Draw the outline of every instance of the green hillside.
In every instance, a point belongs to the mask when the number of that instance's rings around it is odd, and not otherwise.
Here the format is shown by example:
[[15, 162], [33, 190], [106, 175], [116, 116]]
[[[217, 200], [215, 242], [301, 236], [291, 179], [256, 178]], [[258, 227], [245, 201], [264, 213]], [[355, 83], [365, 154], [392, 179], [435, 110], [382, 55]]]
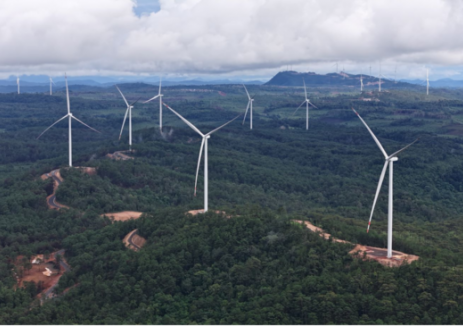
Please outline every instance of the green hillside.
[[[62, 91], [52, 96], [40, 94], [0, 94], [0, 236], [0, 322], [4, 324], [193, 324], [283, 324], [459, 324], [463, 322], [463, 282], [459, 276], [463, 263], [463, 145], [463, 93], [458, 90], [435, 90], [427, 97], [420, 88], [388, 88], [380, 93], [372, 89], [363, 94], [343, 83], [319, 84], [302, 74], [294, 74], [286, 83], [299, 80], [299, 84], [286, 87], [271, 85], [247, 87], [254, 98], [254, 130], [249, 130], [249, 116], [243, 126], [241, 118], [211, 136], [209, 143], [209, 201], [211, 210], [225, 211], [228, 216], [210, 213], [193, 217], [184, 214], [189, 210], [203, 208], [203, 172], [201, 166], [196, 197], [192, 196], [201, 137], [165, 108], [163, 133], [158, 132], [158, 104], [136, 104], [133, 110], [133, 161], [110, 161], [105, 154], [128, 149], [127, 128], [118, 141], [125, 105], [115, 88], [70, 88], [72, 114], [103, 133], [96, 134], [75, 123], [73, 127], [74, 166], [95, 166], [97, 175], [86, 175], [74, 170], [62, 170], [64, 181], [57, 191], [57, 200], [72, 209], [49, 210], [44, 198], [52, 192], [52, 182], [40, 180], [40, 175], [67, 165], [67, 124], [61, 121], [40, 139], [35, 139], [44, 129], [66, 113], [66, 101]], [[401, 154], [394, 170], [394, 249], [421, 256], [414, 264], [392, 269], [370, 262], [354, 259], [348, 254], [353, 245], [330, 243], [291, 221], [308, 220], [335, 236], [356, 243], [381, 247], [386, 246], [387, 182], [383, 185], [369, 235], [365, 231], [384, 157], [352, 109], [353, 106], [367, 122], [390, 154], [418, 138], [418, 142]], [[245, 111], [247, 98], [242, 85], [165, 87], [163, 100], [206, 133]], [[39, 290], [36, 284], [16, 289], [13, 263], [17, 257], [49, 253], [66, 248], [66, 258], [73, 270], [62, 277], [56, 292], [70, 291], [40, 306], [36, 297]], [[144, 84], [119, 85], [129, 102], [157, 95], [157, 87]], [[138, 253], [126, 249], [121, 241], [135, 227], [148, 242]], [[142, 219], [113, 223], [99, 214], [127, 210], [144, 211]], [[318, 109], [310, 110], [310, 130], [305, 130], [305, 108], [293, 114], [303, 99], [302, 76], [307, 84], [309, 96]], [[345, 79], [356, 85], [355, 75]]]

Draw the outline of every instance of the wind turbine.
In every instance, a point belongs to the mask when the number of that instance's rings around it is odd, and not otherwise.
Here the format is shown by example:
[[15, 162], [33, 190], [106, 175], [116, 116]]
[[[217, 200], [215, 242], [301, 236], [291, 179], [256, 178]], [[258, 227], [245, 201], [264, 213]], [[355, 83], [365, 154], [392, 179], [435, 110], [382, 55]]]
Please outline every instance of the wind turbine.
[[52, 84], [54, 84], [53, 79], [52, 81], [52, 77], [49, 77], [50, 83], [50, 95], [52, 95]]
[[37, 138], [38, 139], [46, 132], [52, 127], [63, 119], [68, 118], [69, 145], [69, 166], [72, 167], [72, 119], [74, 119], [90, 129], [96, 132], [100, 133], [99, 131], [89, 126], [80, 120], [73, 116], [73, 115], [70, 110], [70, 103], [68, 86], [66, 74], [65, 76], [66, 90], [67, 104], [67, 108], [68, 112], [66, 115], [55, 122], [41, 133]]
[[306, 104], [306, 130], [310, 129], [309, 128], [309, 105], [314, 107], [318, 109], [316, 106], [311, 103], [307, 96], [307, 92], [304, 78], [303, 80], [305, 95], [305, 99], [295, 111], [293, 114], [293, 116], [304, 103]]
[[125, 97], [116, 84], [117, 91], [118, 90], [127, 106], [127, 110], [126, 110], [122, 126], [119, 138], [120, 141], [121, 137], [124, 127], [127, 116], [128, 114], [129, 116], [129, 150], [132, 151], [132, 110], [133, 106], [139, 99], [129, 105]]
[[250, 97], [250, 96], [244, 84], [243, 85], [244, 89], [245, 88], [246, 93], [248, 97], [248, 102], [245, 113], [243, 121], [243, 126], [247, 115], [248, 110], [250, 109], [250, 130], [252, 130], [253, 126], [253, 103], [254, 99]]
[[359, 118], [365, 126], [373, 138], [379, 148], [383, 154], [385, 158], [385, 163], [381, 173], [376, 192], [371, 212], [367, 229], [368, 234], [376, 202], [381, 188], [388, 165], [389, 165], [389, 187], [388, 210], [388, 235], [387, 254], [387, 258], [392, 258], [392, 247], [393, 205], [393, 162], [397, 161], [398, 159], [397, 155], [406, 149], [417, 141], [418, 139], [399, 150], [395, 152], [391, 155], [388, 155], [384, 149], [379, 141], [371, 130], [366, 123], [356, 111], [352, 108], [354, 112]]
[[170, 107], [164, 103], [162, 103], [183, 121], [191, 128], [195, 131], [202, 137], [202, 141], [199, 154], [196, 174], [194, 195], [196, 196], [197, 184], [198, 176], [202, 153], [204, 148], [204, 212], [208, 212], [208, 140], [210, 137], [210, 135], [229, 124], [238, 118], [240, 115], [237, 116], [231, 120], [219, 127], [213, 130], [206, 134], [204, 134], [191, 123], [178, 113]]
[[160, 129], [162, 132], [162, 100], [163, 94], [161, 94], [161, 79], [160, 77], [159, 88], [158, 95], [157, 95], [150, 99], [142, 103], [144, 103], [145, 104], [157, 98], [159, 98], [159, 119]]
[[361, 92], [363, 92], [363, 75], [361, 75], [360, 80]]
[[426, 90], [426, 94], [429, 95], [429, 70], [427, 67], [426, 72], [426, 84], [427, 82]]
[[378, 87], [378, 91], [381, 92], [381, 64], [380, 62], [379, 69], [379, 80]]
[[19, 96], [20, 93], [20, 79], [18, 75], [17, 80], [17, 90]]

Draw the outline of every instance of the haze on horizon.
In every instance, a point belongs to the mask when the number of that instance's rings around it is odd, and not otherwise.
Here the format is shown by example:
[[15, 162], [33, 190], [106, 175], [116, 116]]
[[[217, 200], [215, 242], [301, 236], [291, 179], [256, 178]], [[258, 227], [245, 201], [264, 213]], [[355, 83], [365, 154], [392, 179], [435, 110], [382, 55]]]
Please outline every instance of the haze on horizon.
[[82, 0], [74, 1], [52, 0], [2, 0], [0, 4], [0, 49], [0, 78], [15, 74], [37, 74], [62, 75], [64, 70], [73, 75], [155, 75], [159, 74], [177, 76], [238, 76], [266, 78], [290, 67], [294, 70], [326, 73], [335, 71], [334, 63], [338, 61], [339, 69], [347, 72], [369, 74], [370, 64], [373, 75], [377, 75], [380, 61], [384, 76], [402, 78], [424, 78], [426, 67], [430, 67], [430, 79], [445, 78], [463, 79], [463, 41], [460, 36], [463, 25], [463, 3], [449, 0], [404, 1], [392, 0], [352, 0], [346, 1], [324, 0], [254, 0], [137, 0]]

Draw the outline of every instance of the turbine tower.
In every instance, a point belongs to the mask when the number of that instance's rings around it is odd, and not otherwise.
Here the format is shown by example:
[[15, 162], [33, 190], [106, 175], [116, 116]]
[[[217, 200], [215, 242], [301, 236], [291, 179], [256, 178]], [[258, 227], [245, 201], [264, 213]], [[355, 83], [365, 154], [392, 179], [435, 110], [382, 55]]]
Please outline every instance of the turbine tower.
[[20, 79], [18, 75], [17, 80], [17, 92], [19, 96], [20, 93]]
[[378, 87], [378, 91], [381, 92], [381, 65], [380, 63], [379, 70], [379, 80]]
[[427, 67], [426, 72], [426, 80], [427, 84], [426, 89], [426, 94], [429, 95], [429, 70]]
[[53, 79], [52, 81], [52, 77], [49, 77], [50, 83], [50, 95], [52, 95], [52, 84], [54, 84]]
[[393, 220], [393, 162], [397, 161], [398, 159], [397, 155], [406, 149], [417, 141], [418, 139], [399, 150], [395, 152], [391, 155], [388, 155], [384, 149], [379, 141], [371, 130], [366, 123], [356, 111], [352, 107], [352, 109], [362, 122], [365, 126], [373, 138], [379, 148], [383, 154], [385, 158], [385, 163], [381, 173], [376, 192], [368, 224], [367, 231], [368, 233], [370, 227], [373, 214], [377, 199], [381, 188], [388, 165], [389, 165], [389, 187], [388, 210], [388, 235], [387, 254], [387, 258], [392, 258], [392, 242]]
[[132, 151], [132, 109], [136, 102], [137, 103], [139, 99], [129, 105], [125, 97], [116, 84], [117, 91], [118, 90], [127, 106], [127, 110], [126, 110], [121, 130], [119, 138], [120, 141], [124, 127], [127, 117], [128, 114], [129, 116], [129, 150]]
[[85, 126], [94, 131], [100, 133], [99, 131], [89, 126], [80, 120], [73, 116], [73, 115], [70, 110], [70, 103], [68, 86], [66, 74], [65, 76], [66, 90], [67, 104], [67, 108], [68, 112], [66, 115], [55, 122], [41, 133], [37, 138], [38, 139], [53, 126], [62, 120], [66, 118], [68, 118], [68, 135], [69, 147], [68, 145], [69, 151], [69, 167], [72, 167], [72, 119], [74, 119]]
[[310, 129], [309, 128], [309, 106], [313, 106], [313, 107], [318, 109], [316, 106], [311, 103], [307, 96], [306, 86], [305, 84], [305, 80], [303, 79], [304, 88], [305, 94], [305, 99], [295, 111], [293, 114], [293, 116], [304, 103], [306, 104], [306, 130]]
[[150, 99], [142, 103], [144, 103], [145, 104], [157, 98], [159, 98], [159, 125], [161, 132], [162, 130], [162, 99], [163, 95], [161, 92], [161, 77], [159, 83], [159, 88], [158, 95], [157, 95]]
[[163, 104], [183, 121], [191, 128], [195, 131], [202, 137], [202, 141], [199, 154], [196, 174], [194, 195], [196, 196], [197, 184], [198, 177], [202, 154], [204, 148], [204, 212], [208, 212], [208, 140], [210, 137], [210, 135], [229, 124], [238, 118], [241, 115], [239, 115], [221, 126], [213, 130], [206, 134], [204, 134], [191, 123], [178, 113], [170, 107], [164, 103]]
[[245, 88], [246, 93], [248, 97], [248, 102], [245, 113], [243, 121], [243, 126], [247, 115], [248, 110], [250, 109], [250, 130], [254, 129], [253, 128], [253, 103], [254, 99], [250, 97], [250, 96], [244, 84], [243, 85], [244, 89]]

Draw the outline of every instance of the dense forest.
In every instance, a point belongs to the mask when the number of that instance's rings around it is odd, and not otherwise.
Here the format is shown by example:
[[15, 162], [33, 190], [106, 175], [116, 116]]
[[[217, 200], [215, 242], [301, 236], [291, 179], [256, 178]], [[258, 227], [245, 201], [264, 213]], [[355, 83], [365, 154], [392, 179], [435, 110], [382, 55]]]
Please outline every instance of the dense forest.
[[[158, 106], [137, 104], [134, 109], [133, 160], [119, 161], [109, 160], [105, 154], [128, 149], [127, 130], [118, 142], [125, 106], [115, 88], [71, 88], [71, 105], [74, 115], [103, 133], [93, 134], [77, 124], [73, 126], [74, 166], [95, 166], [97, 174], [87, 175], [76, 169], [67, 169], [67, 125], [63, 121], [38, 140], [42, 131], [67, 112], [62, 91], [52, 96], [40, 94], [0, 94], [0, 259], [0, 322], [4, 324], [120, 324], [124, 323], [177, 324], [193, 323], [290, 324], [448, 324], [463, 323], [463, 280], [460, 275], [463, 264], [463, 147], [463, 93], [458, 90], [436, 90], [428, 97], [413, 88], [361, 94], [349, 88], [309, 89], [309, 96], [319, 109], [311, 109], [310, 130], [305, 131], [305, 115], [291, 115], [304, 97], [302, 87], [250, 86], [249, 91], [254, 97], [254, 131], [238, 120], [212, 135], [209, 144], [209, 200], [211, 209], [225, 211], [226, 215], [210, 213], [193, 217], [184, 213], [203, 206], [203, 173], [201, 168], [197, 196], [193, 196], [195, 173], [201, 138], [166, 109], [163, 132], [157, 128]], [[292, 220], [309, 220], [335, 236], [359, 244], [386, 247], [387, 181], [379, 198], [370, 233], [364, 232], [384, 158], [351, 107], [355, 108], [369, 124], [389, 154], [418, 138], [418, 142], [401, 154], [394, 170], [394, 249], [420, 256], [419, 261], [393, 269], [349, 256], [352, 245], [327, 242]], [[206, 133], [244, 111], [248, 99], [240, 85], [165, 87], [165, 101]], [[67, 294], [39, 305], [35, 284], [16, 289], [12, 266], [15, 257], [49, 253], [63, 248], [73, 271], [63, 274], [55, 293], [71, 288]], [[56, 192], [57, 200], [71, 208], [57, 211], [48, 209], [45, 199], [53, 190], [51, 179], [41, 180], [41, 175], [59, 167], [64, 180]], [[157, 87], [143, 84], [120, 85], [130, 101], [157, 93]], [[121, 239], [135, 227], [148, 243], [138, 252], [129, 251]], [[128, 210], [145, 212], [139, 220], [112, 223], [100, 214]]]

